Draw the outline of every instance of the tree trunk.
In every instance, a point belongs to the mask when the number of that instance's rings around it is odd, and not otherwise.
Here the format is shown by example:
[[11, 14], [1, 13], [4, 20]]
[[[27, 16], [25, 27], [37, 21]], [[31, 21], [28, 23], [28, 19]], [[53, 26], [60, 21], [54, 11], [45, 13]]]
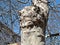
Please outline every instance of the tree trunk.
[[32, 0], [33, 4], [32, 6], [28, 6], [23, 9], [24, 10], [19, 11], [20, 15], [20, 20], [21, 34], [21, 45], [45, 45], [45, 30], [48, 16], [48, 7], [47, 2], [49, 1], [45, 0], [40, 1], [42, 0]]

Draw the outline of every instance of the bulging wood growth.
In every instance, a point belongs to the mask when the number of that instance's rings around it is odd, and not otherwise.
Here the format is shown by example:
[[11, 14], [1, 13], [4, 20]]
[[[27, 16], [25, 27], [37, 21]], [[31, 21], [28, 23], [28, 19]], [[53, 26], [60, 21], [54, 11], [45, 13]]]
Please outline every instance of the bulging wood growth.
[[23, 9], [20, 11], [19, 10], [20, 16], [20, 20], [21, 34], [21, 45], [45, 45], [44, 41], [45, 43], [45, 32], [46, 24], [48, 16], [48, 4], [47, 6], [48, 1], [46, 0], [32, 0], [33, 4], [32, 6], [28, 6]]

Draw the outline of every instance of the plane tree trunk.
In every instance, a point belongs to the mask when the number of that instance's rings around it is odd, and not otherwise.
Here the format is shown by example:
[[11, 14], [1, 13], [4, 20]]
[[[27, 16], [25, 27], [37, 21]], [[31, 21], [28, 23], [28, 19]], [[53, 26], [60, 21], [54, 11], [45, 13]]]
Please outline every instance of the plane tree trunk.
[[21, 45], [45, 45], [45, 31], [48, 17], [48, 1], [46, 0], [32, 0], [32, 4], [34, 5], [30, 6], [26, 6], [25, 8], [20, 11], [19, 10], [20, 16], [20, 21], [21, 35]]

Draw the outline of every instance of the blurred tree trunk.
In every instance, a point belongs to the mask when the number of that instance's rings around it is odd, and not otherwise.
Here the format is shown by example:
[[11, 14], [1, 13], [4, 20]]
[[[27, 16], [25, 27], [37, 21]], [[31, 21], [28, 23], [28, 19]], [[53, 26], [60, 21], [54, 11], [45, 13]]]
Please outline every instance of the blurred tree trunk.
[[23, 9], [20, 11], [19, 10], [20, 16], [20, 20], [21, 34], [21, 45], [45, 45], [45, 31], [48, 17], [48, 1], [46, 0], [32, 0], [32, 4], [34, 4], [32, 6], [28, 6]]

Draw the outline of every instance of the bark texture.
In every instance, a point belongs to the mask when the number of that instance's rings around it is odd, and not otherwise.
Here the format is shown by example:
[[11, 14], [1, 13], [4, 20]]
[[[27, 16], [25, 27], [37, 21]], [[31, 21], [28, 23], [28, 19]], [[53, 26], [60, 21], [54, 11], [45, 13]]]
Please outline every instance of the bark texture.
[[20, 16], [20, 20], [21, 34], [21, 45], [45, 45], [45, 31], [46, 25], [48, 14], [48, 9], [47, 0], [32, 0], [33, 4], [32, 6], [28, 6], [26, 7], [20, 11], [19, 10]]

